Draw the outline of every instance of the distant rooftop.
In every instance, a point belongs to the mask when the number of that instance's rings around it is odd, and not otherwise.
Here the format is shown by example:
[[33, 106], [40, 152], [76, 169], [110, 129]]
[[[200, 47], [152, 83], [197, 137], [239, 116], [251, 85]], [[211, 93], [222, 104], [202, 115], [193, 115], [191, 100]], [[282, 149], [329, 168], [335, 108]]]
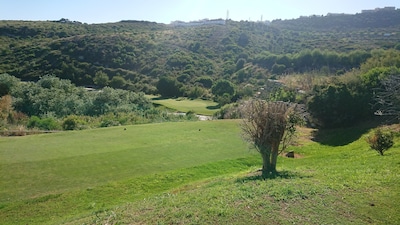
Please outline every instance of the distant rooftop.
[[381, 11], [392, 11], [396, 10], [396, 7], [390, 6], [389, 6], [382, 8], [378, 8], [366, 10], [362, 10], [362, 13], [369, 13]]

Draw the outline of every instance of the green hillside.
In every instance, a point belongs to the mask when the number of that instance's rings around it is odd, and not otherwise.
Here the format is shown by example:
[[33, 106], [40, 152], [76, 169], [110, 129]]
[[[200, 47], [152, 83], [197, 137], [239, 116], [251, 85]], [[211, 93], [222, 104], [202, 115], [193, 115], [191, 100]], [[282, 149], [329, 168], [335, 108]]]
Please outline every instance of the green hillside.
[[[301, 129], [298, 146], [289, 148], [295, 151], [296, 158], [279, 157], [278, 175], [275, 179], [261, 180], [260, 175], [261, 158], [256, 153], [250, 152], [240, 138], [237, 120], [222, 120], [224, 121], [165, 123], [108, 128], [12, 138], [0, 138], [0, 177], [3, 185], [0, 194], [0, 217], [3, 224], [120, 224], [143, 223], [147, 224], [162, 223], [221, 223], [238, 224], [249, 222], [256, 224], [274, 223], [285, 224], [291, 223], [312, 224], [330, 223], [339, 224], [397, 224], [400, 220], [397, 211], [399, 207], [399, 135], [395, 137], [396, 145], [382, 156], [369, 149], [365, 139], [369, 128], [365, 126], [333, 130], [314, 134], [308, 129]], [[310, 141], [310, 135], [314, 135], [317, 141]], [[394, 125], [392, 130], [399, 130]]]
[[[143, 21], [125, 21], [103, 24], [86, 24], [66, 19], [55, 21], [0, 21], [0, 224], [400, 224], [400, 192], [399, 141], [400, 99], [400, 10], [386, 9], [352, 15], [343, 14], [317, 15], [290, 20], [275, 20], [271, 22], [208, 20], [196, 23], [161, 24]], [[277, 173], [265, 180], [261, 178], [262, 159], [243, 142], [238, 119], [244, 115], [245, 103], [250, 97], [271, 102], [287, 102], [299, 104], [306, 127], [300, 129], [299, 138], [288, 150], [294, 151], [296, 158], [278, 157]], [[389, 146], [394, 136], [394, 146], [381, 156], [370, 148], [365, 140], [379, 142], [378, 135], [371, 138], [372, 129], [384, 124], [389, 131], [381, 135]], [[222, 120], [199, 121], [195, 114], [209, 115]]]
[[226, 21], [225, 25], [209, 25], [184, 27], [140, 21], [122, 21], [118, 23], [100, 24], [84, 24], [67, 20], [40, 22], [22, 21], [0, 21], [0, 73], [8, 73], [24, 80], [36, 80], [42, 75], [53, 74], [61, 78], [68, 79], [79, 85], [94, 85], [97, 72], [104, 72], [110, 81], [98, 85], [108, 84], [117, 88], [122, 88], [149, 93], [156, 93], [156, 83], [161, 76], [173, 77], [183, 84], [187, 93], [191, 88], [199, 84], [199, 78], [203, 76], [211, 77], [215, 81], [222, 78], [231, 80], [238, 85], [257, 84], [274, 75], [320, 70], [333, 74], [359, 67], [365, 60], [371, 56], [370, 51], [379, 48], [386, 49], [399, 47], [400, 33], [400, 10], [379, 13], [300, 18], [295, 20], [276, 20], [268, 24], [244, 21]]

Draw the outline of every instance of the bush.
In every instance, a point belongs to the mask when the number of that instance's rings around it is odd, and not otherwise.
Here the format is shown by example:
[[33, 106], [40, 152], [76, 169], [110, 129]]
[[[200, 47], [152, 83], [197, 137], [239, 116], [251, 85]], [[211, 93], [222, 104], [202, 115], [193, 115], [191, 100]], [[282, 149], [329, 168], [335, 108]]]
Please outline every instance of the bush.
[[46, 118], [40, 119], [40, 118], [36, 116], [32, 116], [29, 120], [27, 126], [29, 128], [37, 128], [43, 130], [59, 130], [60, 128], [60, 124], [53, 118]]
[[394, 137], [393, 133], [389, 131], [387, 132], [385, 132], [381, 129], [376, 129], [373, 134], [373, 135], [367, 137], [366, 142], [370, 145], [371, 149], [375, 150], [381, 155], [383, 155], [385, 151], [392, 147], [394, 143], [393, 139]]
[[237, 103], [233, 103], [235, 104], [231, 104], [223, 106], [218, 112], [214, 113], [214, 117], [218, 118], [219, 119], [237, 119], [241, 118], [241, 115], [240, 110]]
[[87, 123], [78, 117], [79, 116], [73, 115], [71, 115], [64, 119], [64, 120], [62, 124], [62, 128], [65, 130], [79, 130], [85, 128], [82, 126], [86, 124]]
[[327, 128], [343, 127], [350, 126], [358, 122], [369, 119], [373, 115], [373, 111], [370, 106], [371, 98], [363, 91], [363, 87], [358, 83], [354, 84], [349, 84], [337, 82], [328, 85], [316, 86], [313, 89], [312, 97], [308, 99], [307, 108], [316, 121], [317, 125]]
[[27, 127], [30, 128], [38, 127], [40, 123], [40, 118], [36, 116], [32, 116], [29, 120], [27, 124]]

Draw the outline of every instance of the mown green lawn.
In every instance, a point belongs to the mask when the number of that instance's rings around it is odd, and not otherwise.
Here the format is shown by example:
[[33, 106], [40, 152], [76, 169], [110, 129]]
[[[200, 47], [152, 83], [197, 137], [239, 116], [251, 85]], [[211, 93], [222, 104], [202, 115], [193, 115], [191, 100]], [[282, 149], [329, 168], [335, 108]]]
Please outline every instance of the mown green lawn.
[[212, 115], [219, 110], [218, 105], [218, 103], [212, 101], [197, 99], [192, 99], [194, 100], [183, 98], [176, 98], [162, 99], [155, 96], [149, 96], [147, 97], [151, 98], [153, 103], [165, 106], [165, 107], [176, 110], [180, 112], [185, 112], [192, 111], [196, 113], [197, 114], [203, 115], [207, 115], [211, 116]]
[[280, 157], [277, 165], [281, 175], [274, 179], [262, 180], [259, 176], [260, 160], [257, 154], [252, 154], [241, 140], [237, 121], [219, 121], [168, 123], [119, 127], [12, 138], [0, 138], [0, 173], [1, 185], [0, 220], [5, 224], [221, 224], [398, 224], [400, 219], [400, 139], [397, 135], [395, 146], [382, 156], [369, 149], [365, 141], [366, 128], [357, 128], [335, 130], [319, 135], [318, 142], [306, 141], [302, 138], [299, 146], [290, 148], [302, 157], [293, 159]]
[[274, 179], [262, 180], [258, 171], [259, 166], [254, 166], [249, 169], [244, 169], [240, 172], [190, 183], [186, 186], [180, 187], [142, 200], [129, 203], [100, 213], [96, 216], [76, 220], [71, 223], [96, 223], [147, 224], [400, 224], [400, 139], [398, 134], [396, 140], [397, 144], [382, 157], [374, 151], [370, 150], [365, 141], [365, 129], [361, 128], [346, 129], [334, 130], [326, 133], [316, 142], [309, 142], [303, 145], [290, 148], [301, 156], [295, 159], [279, 158], [279, 167], [280, 175]]
[[[34, 221], [36, 216], [40, 222], [44, 222], [51, 213], [56, 218], [69, 213], [63, 208], [71, 203], [64, 203], [58, 206], [60, 212], [38, 210], [35, 215], [17, 215], [24, 210], [20, 208], [26, 204], [26, 200], [35, 202], [39, 199], [46, 199], [50, 196], [68, 196], [71, 191], [75, 197], [75, 191], [92, 190], [102, 185], [106, 187], [112, 183], [168, 171], [197, 166], [218, 161], [247, 157], [251, 154], [240, 139], [237, 121], [227, 121], [187, 122], [165, 123], [117, 127], [20, 137], [0, 138], [0, 177], [1, 181], [0, 198], [0, 217], [7, 216], [14, 217], [7, 221], [11, 223], [26, 223], [28, 218]], [[79, 204], [83, 204], [86, 211], [87, 205], [99, 198], [105, 204], [113, 205], [118, 197], [112, 195], [122, 195], [116, 187], [115, 193], [106, 191], [93, 199], [84, 200], [80, 203], [70, 197], [66, 200], [78, 205], [74, 207], [80, 209]], [[18, 211], [14, 211], [13, 207], [19, 207]]]

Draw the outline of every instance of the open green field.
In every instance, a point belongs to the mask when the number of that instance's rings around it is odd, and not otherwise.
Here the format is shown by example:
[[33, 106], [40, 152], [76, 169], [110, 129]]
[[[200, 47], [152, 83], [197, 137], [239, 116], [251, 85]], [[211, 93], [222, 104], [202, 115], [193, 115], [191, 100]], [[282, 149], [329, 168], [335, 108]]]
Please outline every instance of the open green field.
[[218, 103], [211, 101], [199, 99], [192, 99], [194, 100], [183, 98], [177, 98], [161, 99], [156, 96], [153, 96], [149, 95], [148, 97], [151, 99], [153, 103], [165, 106], [165, 107], [176, 110], [180, 112], [184, 112], [193, 111], [197, 114], [210, 116], [212, 115], [220, 109], [218, 107], [217, 109]]
[[[0, 177], [1, 181], [0, 198], [0, 218], [10, 224], [43, 223], [50, 218], [52, 223], [58, 223], [60, 219], [76, 214], [89, 213], [97, 209], [111, 206], [143, 196], [143, 192], [156, 192], [170, 187], [168, 182], [164, 186], [157, 184], [157, 191], [145, 187], [150, 184], [147, 176], [168, 171], [198, 166], [224, 160], [234, 160], [252, 155], [240, 139], [237, 121], [222, 121], [168, 123], [152, 124], [68, 132], [20, 137], [0, 138]], [[126, 197], [127, 192], [121, 193], [119, 189], [111, 190], [109, 185], [124, 186], [125, 188], [146, 185], [135, 190], [129, 190], [131, 197]], [[172, 187], [184, 184], [186, 179], [171, 177], [175, 182]], [[136, 178], [145, 179], [144, 183], [137, 183]], [[52, 198], [56, 198], [54, 205], [47, 201]], [[45, 209], [41, 209], [37, 204], [43, 204], [45, 202]], [[99, 195], [90, 197], [85, 196], [90, 193]], [[122, 181], [127, 181], [123, 184], [118, 184]], [[94, 209], [90, 204], [95, 204]], [[32, 211], [33, 206], [37, 211]], [[213, 174], [213, 170], [207, 174]]]
[[309, 141], [305, 131], [299, 146], [291, 147], [301, 157], [293, 159], [280, 157], [278, 164], [279, 175], [276, 179], [263, 180], [259, 178], [260, 159], [257, 154], [250, 152], [240, 138], [237, 120], [166, 123], [119, 127], [10, 138], [0, 138], [0, 220], [2, 224], [249, 224], [400, 224], [400, 137], [396, 136], [396, 145], [382, 156], [369, 149], [365, 141], [366, 128], [355, 128], [326, 132], [318, 135], [318, 142]]

